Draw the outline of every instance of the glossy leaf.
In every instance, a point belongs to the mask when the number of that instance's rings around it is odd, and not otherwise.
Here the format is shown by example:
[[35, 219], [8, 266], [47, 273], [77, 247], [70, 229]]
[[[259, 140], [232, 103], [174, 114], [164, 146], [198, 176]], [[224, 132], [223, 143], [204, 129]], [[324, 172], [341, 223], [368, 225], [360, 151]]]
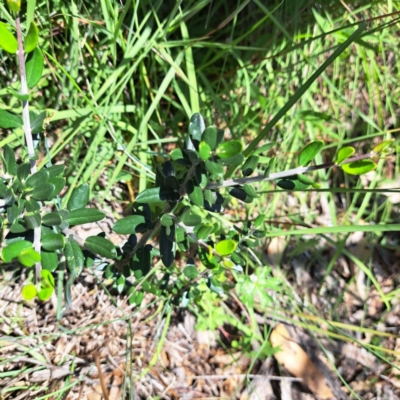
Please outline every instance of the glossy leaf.
[[160, 198], [160, 188], [158, 187], [153, 187], [155, 188], [150, 188], [146, 189], [139, 194], [136, 199], [136, 203], [149, 204], [159, 203], [163, 201]]
[[346, 147], [341, 148], [338, 152], [336, 160], [336, 164], [340, 164], [355, 153], [355, 149], [354, 148], [350, 146], [346, 146]]
[[44, 123], [47, 117], [47, 113], [45, 112], [37, 113], [33, 111], [29, 111], [30, 116], [31, 128], [32, 134], [38, 134], [44, 131]]
[[137, 233], [136, 228], [137, 226], [146, 222], [144, 216], [140, 215], [132, 215], [121, 219], [116, 222], [112, 228], [113, 231], [119, 234], [125, 234], [129, 235], [132, 234]]
[[67, 207], [68, 210], [71, 211], [79, 209], [85, 208], [89, 201], [89, 197], [90, 191], [89, 185], [85, 183], [81, 185], [74, 189], [68, 202]]
[[215, 245], [215, 249], [218, 254], [222, 256], [224, 256], [228, 255], [232, 253], [236, 250], [237, 244], [237, 242], [233, 240], [229, 239], [225, 240], [223, 240], [219, 242]]
[[56, 233], [52, 233], [41, 238], [41, 245], [44, 250], [51, 251], [61, 250], [64, 248], [65, 244], [65, 236], [62, 234]]
[[66, 183], [66, 179], [63, 177], [51, 177], [50, 179], [49, 177], [48, 183], [54, 185], [54, 188], [51, 198], [55, 198], [63, 189], [64, 188]]
[[43, 225], [52, 226], [56, 226], [61, 225], [62, 221], [62, 220], [61, 216], [59, 212], [52, 212], [45, 214], [42, 218], [42, 223]]
[[41, 260], [41, 255], [32, 248], [30, 248], [25, 250], [18, 255], [18, 259], [21, 264], [27, 267], [31, 267]]
[[100, 221], [105, 217], [105, 213], [101, 211], [96, 209], [86, 208], [80, 208], [82, 209], [77, 209], [69, 212], [69, 214], [66, 220], [68, 222], [69, 226], [80, 225], [88, 223]]
[[30, 300], [34, 299], [37, 293], [37, 291], [35, 285], [32, 283], [28, 283], [22, 287], [21, 294], [24, 299], [29, 301]]
[[39, 32], [36, 24], [33, 20], [30, 24], [27, 34], [24, 39], [24, 49], [25, 53], [29, 53], [33, 51], [36, 47], [38, 43], [39, 36]]
[[4, 147], [3, 154], [5, 164], [4, 166], [8, 174], [13, 176], [17, 175], [17, 166], [14, 151], [7, 143]]
[[18, 43], [16, 38], [15, 37], [10, 31], [5, 23], [1, 22], [0, 23], [0, 48], [11, 54], [15, 54], [17, 51], [18, 47]]
[[360, 160], [347, 164], [343, 164], [342, 167], [343, 171], [349, 174], [354, 175], [358, 175], [367, 173], [376, 169], [377, 165], [371, 160]]
[[43, 269], [53, 272], [57, 269], [58, 265], [58, 256], [56, 252], [52, 252], [44, 251], [45, 250], [41, 251], [41, 262]]
[[29, 55], [26, 64], [26, 76], [28, 88], [30, 89], [37, 85], [40, 80], [42, 76], [44, 65], [44, 61], [42, 52], [37, 46]]
[[324, 142], [320, 140], [317, 140], [310, 143], [300, 152], [298, 161], [300, 166], [305, 166], [311, 162], [322, 148], [324, 146]]
[[201, 139], [208, 144], [213, 152], [222, 141], [224, 136], [224, 132], [223, 130], [219, 130], [213, 126], [208, 126], [204, 131]]
[[53, 198], [53, 194], [55, 190], [55, 186], [52, 184], [48, 183], [44, 183], [35, 187], [31, 193], [32, 198], [36, 200], [43, 201], [50, 200]]
[[223, 159], [225, 158], [229, 158], [241, 153], [243, 150], [243, 145], [241, 141], [237, 140], [231, 140], [220, 144], [216, 150], [216, 154], [221, 158]]
[[37, 211], [35, 212], [26, 212], [24, 216], [24, 220], [26, 224], [26, 225], [29, 229], [33, 229], [37, 228], [41, 226], [41, 217], [39, 212]]
[[98, 236], [91, 236], [86, 239], [85, 243], [85, 247], [94, 253], [106, 258], [112, 258], [110, 259], [116, 258], [117, 254], [115, 246], [108, 240], [102, 237]]
[[49, 177], [49, 175], [47, 171], [43, 169], [41, 169], [41, 170], [28, 177], [26, 181], [26, 188], [29, 189], [33, 189], [39, 185], [48, 181]]
[[150, 244], [138, 249], [134, 257], [133, 264], [133, 269], [134, 275], [136, 279], [140, 279], [147, 275], [150, 271], [151, 267], [151, 253], [152, 247]]
[[18, 179], [22, 182], [24, 182], [30, 174], [30, 171], [31, 167], [30, 163], [24, 163], [17, 166], [17, 175]]
[[229, 194], [230, 192], [230, 195], [246, 203], [251, 203], [253, 200], [253, 198], [248, 195], [247, 194], [242, 188], [238, 188], [234, 187], [235, 188], [230, 189]]
[[202, 133], [204, 132], [205, 128], [205, 123], [203, 118], [200, 113], [196, 113], [194, 114], [193, 114], [190, 120], [189, 127], [189, 134], [191, 138], [199, 142], [201, 141], [202, 137]]
[[209, 145], [206, 142], [202, 141], [199, 146], [199, 153], [200, 157], [202, 160], [206, 160], [210, 158], [211, 154], [211, 149]]
[[7, 129], [17, 128], [21, 128], [23, 126], [23, 122], [21, 117], [20, 116], [5, 110], [0, 109], [0, 128]]
[[9, 263], [10, 262], [14, 259], [18, 257], [19, 254], [28, 249], [32, 248], [32, 242], [24, 240], [20, 240], [12, 243], [2, 249], [2, 259], [5, 263]]

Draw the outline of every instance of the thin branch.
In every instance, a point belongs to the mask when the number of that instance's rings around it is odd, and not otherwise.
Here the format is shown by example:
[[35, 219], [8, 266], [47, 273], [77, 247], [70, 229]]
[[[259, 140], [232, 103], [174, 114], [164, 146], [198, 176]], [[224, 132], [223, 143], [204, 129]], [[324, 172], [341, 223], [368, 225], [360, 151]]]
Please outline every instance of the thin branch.
[[[22, 101], [23, 126], [30, 164], [31, 166], [31, 174], [34, 174], [37, 170], [35, 158], [35, 153], [32, 136], [29, 112], [29, 104], [28, 100]], [[16, 26], [18, 46], [17, 56], [18, 56], [20, 76], [21, 86], [21, 94], [26, 95], [29, 93], [27, 83], [25, 65], [25, 58], [19, 12], [16, 18]], [[41, 243], [40, 244], [41, 232], [41, 226], [34, 228], [34, 235], [33, 244], [36, 252], [40, 253]], [[35, 264], [36, 280], [36, 284], [40, 280], [41, 263], [39, 262]]]
[[[326, 169], [336, 166], [335, 162], [326, 163], [312, 166], [298, 167], [293, 169], [271, 174], [267, 176], [263, 175], [259, 175], [251, 177], [240, 178], [230, 179], [225, 181], [221, 184], [217, 182], [210, 183], [206, 187], [206, 189], [215, 189], [240, 185], [264, 181], [268, 181], [280, 179], [289, 177], [317, 170]], [[378, 156], [378, 154], [373, 152], [363, 155], [358, 155], [347, 159], [339, 165], [347, 164], [358, 161], [372, 158]]]

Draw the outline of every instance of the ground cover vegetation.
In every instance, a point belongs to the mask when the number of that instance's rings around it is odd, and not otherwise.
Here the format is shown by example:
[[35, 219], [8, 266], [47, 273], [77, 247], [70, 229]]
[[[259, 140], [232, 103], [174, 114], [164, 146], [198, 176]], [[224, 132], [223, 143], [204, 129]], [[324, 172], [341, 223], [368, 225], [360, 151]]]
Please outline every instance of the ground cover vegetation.
[[[195, 396], [284, 398], [373, 398], [383, 393], [396, 397], [399, 351], [397, 345], [399, 296], [398, 281], [399, 229], [398, 126], [398, 5], [394, 2], [311, 2], [306, 1], [258, 2], [146, 2], [24, 1], [12, 0], [0, 5], [1, 86], [0, 91], [1, 160], [0, 203], [2, 237], [1, 292], [2, 351], [0, 359], [1, 398], [73, 398], [77, 396], [113, 398]], [[199, 361], [186, 355], [178, 365], [170, 345], [179, 336], [179, 328], [203, 365], [195, 380], [174, 385], [178, 369]], [[133, 345], [138, 324], [150, 339], [141, 343], [141, 357], [135, 357]], [[218, 385], [203, 382], [209, 359], [217, 371]], [[85, 324], [81, 324], [82, 296], [92, 306]], [[280, 385], [271, 385], [267, 377], [279, 370]], [[126, 344], [111, 351], [108, 343], [117, 337]], [[28, 309], [36, 311], [44, 321], [33, 323]], [[66, 351], [66, 335], [76, 344], [71, 354]], [[101, 342], [87, 334], [102, 329]], [[113, 312], [98, 311], [104, 301]], [[302, 383], [283, 378], [286, 372]], [[209, 332], [207, 341], [197, 332]], [[293, 349], [293, 340], [303, 345]]]

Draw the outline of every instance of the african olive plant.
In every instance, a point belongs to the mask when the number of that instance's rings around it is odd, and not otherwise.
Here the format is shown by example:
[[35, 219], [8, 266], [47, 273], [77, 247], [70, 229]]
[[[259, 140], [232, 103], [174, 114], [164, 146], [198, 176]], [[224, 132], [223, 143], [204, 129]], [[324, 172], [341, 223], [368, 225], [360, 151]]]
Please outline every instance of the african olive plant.
[[[333, 162], [312, 166], [315, 157], [325, 144], [318, 140], [308, 144], [298, 155], [298, 168], [284, 171], [275, 171], [275, 158], [267, 157], [267, 152], [277, 143], [255, 141], [245, 151], [240, 140], [224, 141], [224, 131], [205, 124], [203, 117], [198, 112], [191, 117], [185, 144], [171, 151], [169, 160], [156, 167], [156, 184], [138, 194], [130, 215], [117, 221], [112, 230], [127, 237], [124, 245], [118, 248], [101, 234], [80, 238], [70, 227], [100, 221], [106, 214], [100, 210], [89, 207], [89, 186], [85, 184], [75, 188], [67, 204], [63, 208], [59, 195], [65, 188], [64, 165], [52, 165], [51, 160], [41, 169], [37, 171], [38, 143], [51, 118], [45, 111], [38, 113], [29, 110], [29, 98], [42, 76], [44, 63], [42, 51], [38, 46], [38, 29], [33, 20], [32, 2], [28, 2], [24, 36], [19, 15], [20, 0], [9, 0], [8, 5], [15, 18], [16, 38], [9, 23], [0, 22], [0, 46], [10, 62], [16, 57], [19, 67], [19, 82], [8, 87], [8, 92], [22, 102], [22, 117], [8, 108], [6, 104], [0, 104], [0, 126], [1, 130], [24, 130], [25, 145], [14, 148], [7, 144], [1, 151], [2, 167], [0, 171], [0, 202], [3, 263], [21, 265], [27, 269], [28, 283], [21, 289], [24, 299], [48, 299], [54, 291], [54, 273], [63, 284], [66, 300], [70, 302], [70, 287], [85, 268], [93, 267], [104, 272], [104, 276], [119, 293], [128, 293], [130, 303], [139, 305], [147, 292], [168, 299], [174, 304], [186, 306], [190, 300], [199, 301], [205, 292], [211, 291], [221, 294], [231, 289], [227, 276], [233, 272], [239, 283], [244, 268], [267, 233], [263, 214], [251, 221], [226, 229], [219, 216], [228, 207], [231, 199], [236, 198], [245, 205], [258, 197], [256, 183], [268, 180], [285, 190], [301, 190], [320, 187], [308, 174], [319, 169], [342, 168], [345, 173], [358, 175], [376, 169], [375, 159], [388, 149], [392, 142], [387, 140], [377, 145], [368, 154], [354, 155], [354, 147], [342, 147]], [[282, 108], [281, 116], [294, 104], [295, 99]], [[69, 276], [65, 283], [63, 279], [65, 272]]]

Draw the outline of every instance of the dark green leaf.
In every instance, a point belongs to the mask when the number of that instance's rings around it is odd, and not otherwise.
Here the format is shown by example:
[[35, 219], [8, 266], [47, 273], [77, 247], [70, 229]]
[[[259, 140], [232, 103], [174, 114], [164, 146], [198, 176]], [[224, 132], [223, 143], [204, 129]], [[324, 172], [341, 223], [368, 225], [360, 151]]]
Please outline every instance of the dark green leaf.
[[24, 240], [20, 240], [10, 244], [2, 249], [2, 257], [3, 261], [7, 263], [12, 261], [13, 259], [18, 257], [19, 254], [28, 249], [32, 248], [32, 242]]
[[24, 163], [17, 166], [17, 175], [18, 179], [23, 183], [30, 174], [30, 171], [31, 167], [30, 163]]
[[65, 244], [65, 236], [61, 234], [56, 233], [52, 233], [42, 237], [41, 242], [42, 247], [44, 250], [51, 251], [61, 250], [64, 248]]
[[371, 160], [360, 160], [347, 164], [343, 164], [342, 167], [343, 171], [349, 174], [356, 175], [364, 174], [374, 170], [378, 166]]
[[55, 191], [55, 187], [53, 184], [47, 183], [37, 185], [31, 193], [32, 198], [36, 200], [42, 201], [51, 200], [53, 197], [53, 192]]
[[0, 109], [0, 128], [6, 129], [19, 128], [23, 126], [23, 122], [21, 117], [13, 113], [11, 113], [5, 110]]
[[46, 214], [42, 217], [42, 221], [43, 225], [52, 226], [56, 226], [61, 225], [62, 221], [62, 220], [61, 216], [59, 212], [51, 212]]
[[53, 272], [57, 269], [58, 265], [58, 257], [57, 253], [53, 252], [48, 252], [43, 250], [42, 252], [41, 250], [41, 263], [43, 268], [48, 271]]
[[310, 163], [322, 148], [324, 146], [324, 142], [320, 140], [317, 140], [310, 143], [305, 147], [303, 149], [300, 153], [299, 156], [299, 165], [301, 166], [305, 166]]
[[6, 171], [8, 174], [13, 176], [17, 175], [17, 166], [14, 151], [7, 143], [4, 147], [3, 154], [5, 163], [5, 167]]
[[175, 258], [175, 224], [169, 227], [161, 226], [160, 233], [159, 241], [160, 245], [160, 253], [162, 261], [165, 267], [170, 267], [173, 262]]
[[74, 274], [75, 278], [76, 277], [80, 276], [81, 273], [84, 265], [85, 259], [82, 251], [80, 247], [75, 241], [72, 241], [67, 243], [71, 244], [70, 245], [70, 249], [72, 252], [75, 265], [73, 270], [72, 271], [70, 267], [70, 272]]
[[29, 212], [32, 212], [40, 210], [41, 208], [40, 204], [35, 200], [27, 200], [25, 203], [26, 210]]
[[1, 48], [7, 52], [12, 54], [16, 53], [18, 48], [18, 44], [17, 40], [13, 34], [9, 31], [7, 26], [4, 22], [0, 22], [0, 48]]
[[211, 149], [211, 150], [215, 150], [220, 143], [222, 142], [224, 134], [224, 130], [216, 130], [218, 129], [212, 126], [208, 126], [203, 132], [201, 140], [207, 143]]
[[138, 249], [134, 257], [133, 264], [133, 269], [134, 275], [136, 279], [140, 279], [147, 275], [150, 271], [151, 267], [151, 253], [152, 247], [150, 244]]
[[243, 163], [244, 159], [245, 159], [244, 155], [240, 153], [241, 154], [237, 154], [231, 157], [224, 158], [219, 160], [219, 162], [225, 165], [234, 166], [238, 166]]
[[253, 156], [248, 157], [242, 168], [243, 177], [244, 176], [248, 176], [252, 175], [256, 168], [259, 161], [259, 157], [257, 156], [251, 155]]
[[116, 282], [116, 286], [118, 293], [122, 293], [125, 287], [126, 279], [124, 275], [120, 275], [117, 279]]
[[48, 173], [50, 178], [55, 177], [62, 176], [64, 172], [65, 168], [65, 165], [54, 165], [44, 169], [47, 173]]
[[117, 254], [115, 246], [108, 240], [102, 237], [98, 236], [91, 236], [86, 239], [85, 243], [85, 247], [94, 253], [106, 258], [112, 258], [110, 259], [116, 258]]
[[37, 46], [34, 51], [29, 54], [26, 64], [26, 72], [27, 84], [29, 89], [33, 88], [38, 83], [42, 76], [43, 71], [44, 63], [42, 52]]
[[253, 198], [247, 195], [247, 194], [242, 188], [238, 188], [234, 187], [235, 188], [230, 189], [229, 194], [230, 192], [230, 195], [246, 203], [251, 203], [253, 200]]
[[26, 37], [24, 39], [24, 49], [25, 53], [29, 53], [35, 49], [37, 45], [38, 41], [39, 35], [38, 29], [34, 21], [31, 21]]
[[71, 242], [68, 240], [67, 240], [65, 245], [64, 252], [66, 259], [68, 268], [70, 272], [70, 273], [74, 275], [74, 273], [77, 269], [77, 264], [75, 259], [75, 255], [73, 250]]
[[88, 203], [89, 199], [90, 190], [89, 185], [85, 183], [81, 185], [74, 189], [68, 202], [67, 207], [68, 211], [73, 211], [73, 210], [85, 208]]
[[198, 273], [197, 268], [193, 265], [188, 265], [182, 271], [185, 276], [190, 279], [195, 279], [198, 277]]
[[276, 184], [283, 189], [288, 190], [302, 190], [306, 189], [311, 185], [302, 183], [302, 182], [296, 177], [292, 179], [287, 178], [277, 181]]
[[116, 222], [112, 228], [113, 231], [119, 234], [132, 234], [137, 233], [136, 231], [136, 227], [140, 224], [142, 224], [146, 222], [144, 216], [140, 215], [132, 215], [121, 219]]
[[65, 186], [66, 182], [66, 179], [63, 177], [51, 177], [50, 179], [49, 177], [48, 183], [50, 183], [54, 185], [54, 190], [51, 196], [51, 198], [53, 198], [57, 196], [62, 190]]
[[100, 221], [105, 217], [105, 213], [99, 210], [95, 209], [85, 208], [77, 209], [69, 212], [68, 218], [64, 219], [68, 222], [69, 226], [80, 225], [88, 223]]
[[40, 114], [30, 111], [30, 118], [31, 128], [32, 134], [38, 134], [44, 131], [44, 129], [43, 125], [45, 120], [47, 116], [47, 112], [41, 112]]
[[49, 178], [49, 174], [48, 173], [45, 169], [41, 169], [41, 170], [28, 177], [26, 181], [26, 188], [27, 190], [32, 189], [43, 183], [47, 182]]
[[150, 204], [163, 202], [160, 199], [160, 188], [158, 187], [153, 187], [155, 188], [150, 188], [146, 189], [137, 196], [136, 201], [136, 202], [144, 204]]
[[26, 225], [29, 229], [33, 229], [41, 226], [41, 217], [39, 212], [37, 211], [35, 212], [29, 213], [25, 213], [24, 218]]
[[204, 266], [208, 269], [211, 269], [218, 268], [218, 264], [214, 257], [212, 253], [212, 248], [209, 246], [208, 250], [201, 246], [199, 248], [199, 256], [200, 260]]
[[202, 221], [202, 220], [201, 216], [198, 215], [191, 211], [193, 210], [189, 209], [181, 216], [181, 221], [187, 226], [195, 226], [199, 225]]

